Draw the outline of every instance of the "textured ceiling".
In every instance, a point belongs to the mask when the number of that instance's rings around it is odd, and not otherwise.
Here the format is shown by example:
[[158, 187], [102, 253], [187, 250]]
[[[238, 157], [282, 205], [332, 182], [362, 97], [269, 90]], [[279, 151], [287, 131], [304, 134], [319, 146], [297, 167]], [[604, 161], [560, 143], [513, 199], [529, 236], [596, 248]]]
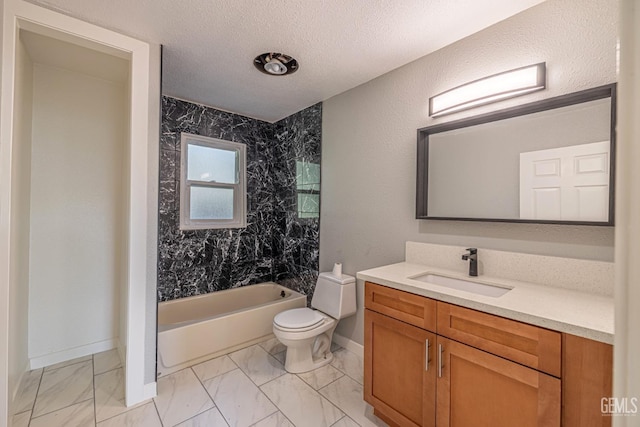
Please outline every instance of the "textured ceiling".
[[[109, 0], [29, 0], [36, 3], [143, 40], [164, 45], [163, 94], [204, 104], [267, 121], [276, 121], [306, 107], [352, 88], [467, 36], [543, 1], [539, 0], [223, 0]], [[288, 76], [276, 77], [259, 73], [251, 62], [259, 53], [275, 51], [293, 55], [300, 63], [300, 71]]]

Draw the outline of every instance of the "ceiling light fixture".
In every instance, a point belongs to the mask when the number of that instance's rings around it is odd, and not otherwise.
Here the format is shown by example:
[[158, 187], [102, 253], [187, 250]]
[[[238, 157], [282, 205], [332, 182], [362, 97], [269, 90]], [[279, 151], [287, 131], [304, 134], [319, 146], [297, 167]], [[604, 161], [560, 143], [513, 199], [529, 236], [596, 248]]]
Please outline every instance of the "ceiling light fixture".
[[510, 98], [546, 88], [546, 62], [536, 64], [519, 68], [482, 78], [449, 90], [429, 98], [429, 116], [434, 117], [464, 110], [478, 106]]
[[254, 66], [260, 71], [266, 74], [273, 75], [288, 75], [293, 73], [298, 70], [298, 64], [297, 60], [290, 56], [285, 54], [269, 52], [257, 56], [254, 60]]

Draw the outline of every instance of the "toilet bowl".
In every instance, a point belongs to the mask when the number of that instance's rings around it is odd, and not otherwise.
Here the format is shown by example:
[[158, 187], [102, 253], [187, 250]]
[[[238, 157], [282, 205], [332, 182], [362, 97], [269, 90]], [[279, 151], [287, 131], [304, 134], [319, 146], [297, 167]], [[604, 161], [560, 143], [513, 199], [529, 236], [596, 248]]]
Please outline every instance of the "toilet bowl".
[[[292, 373], [306, 372], [330, 363], [333, 357], [330, 350], [332, 336], [338, 321], [318, 311], [307, 308], [299, 308], [285, 311], [274, 317], [273, 331], [278, 340], [288, 348], [285, 359], [285, 370]], [[308, 322], [302, 321], [296, 325], [291, 315], [298, 310], [310, 312], [319, 317], [319, 321], [307, 327]], [[302, 317], [307, 318], [312, 314], [298, 312]], [[285, 321], [281, 315], [286, 315], [289, 319]]]
[[339, 319], [355, 314], [356, 310], [355, 295], [355, 277], [343, 275], [338, 277], [330, 273], [321, 273], [318, 279], [311, 304], [313, 308], [300, 308], [283, 311], [274, 317], [273, 326], [273, 332], [277, 339], [287, 347], [285, 359], [285, 370], [291, 373], [303, 373], [321, 367], [331, 362], [333, 356], [330, 350], [333, 334]]

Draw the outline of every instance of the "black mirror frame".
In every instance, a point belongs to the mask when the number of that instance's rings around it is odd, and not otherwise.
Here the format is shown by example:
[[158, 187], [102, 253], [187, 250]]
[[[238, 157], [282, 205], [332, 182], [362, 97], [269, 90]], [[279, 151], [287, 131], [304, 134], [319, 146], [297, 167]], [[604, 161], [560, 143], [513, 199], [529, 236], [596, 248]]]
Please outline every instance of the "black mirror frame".
[[[615, 175], [616, 121], [616, 83], [610, 84], [514, 107], [419, 129], [417, 133], [416, 219], [461, 221], [496, 222], [517, 223], [554, 224], [609, 226], [614, 226], [615, 208]], [[575, 221], [481, 218], [453, 217], [439, 217], [429, 216], [427, 210], [428, 192], [429, 136], [434, 134], [540, 112], [605, 98], [611, 98], [610, 168], [609, 203], [609, 216], [608, 221]]]

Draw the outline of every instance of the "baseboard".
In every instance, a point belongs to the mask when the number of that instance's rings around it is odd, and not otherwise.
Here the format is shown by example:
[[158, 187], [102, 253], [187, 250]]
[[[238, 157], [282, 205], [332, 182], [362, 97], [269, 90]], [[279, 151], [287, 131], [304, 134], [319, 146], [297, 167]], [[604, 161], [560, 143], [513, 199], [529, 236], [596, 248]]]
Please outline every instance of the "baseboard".
[[334, 332], [333, 337], [333, 341], [337, 344], [351, 352], [363, 358], [364, 356], [364, 346], [350, 339], [340, 335]]
[[61, 351], [41, 356], [30, 358], [30, 369], [36, 369], [52, 365], [58, 363], [93, 354], [113, 349], [117, 347], [118, 343], [117, 339], [110, 339]]

